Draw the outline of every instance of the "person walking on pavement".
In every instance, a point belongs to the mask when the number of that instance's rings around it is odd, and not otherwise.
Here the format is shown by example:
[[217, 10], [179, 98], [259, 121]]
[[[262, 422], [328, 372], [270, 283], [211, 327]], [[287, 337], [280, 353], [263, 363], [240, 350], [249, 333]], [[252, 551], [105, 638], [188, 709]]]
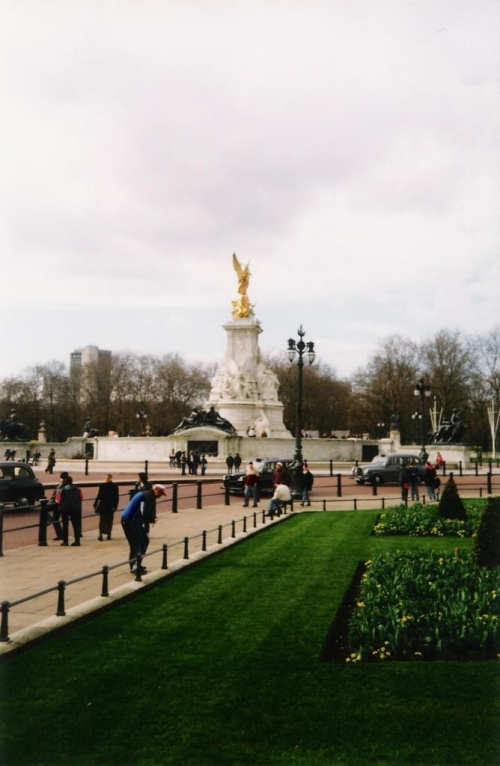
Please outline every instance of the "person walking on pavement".
[[435, 491], [436, 485], [436, 470], [434, 466], [427, 460], [425, 467], [425, 483], [429, 501], [436, 501], [436, 495]]
[[53, 541], [64, 541], [63, 529], [61, 522], [61, 510], [57, 498], [59, 493], [64, 486], [69, 475], [67, 471], [63, 471], [60, 475], [60, 482], [52, 494], [48, 508], [48, 521], [53, 524], [54, 531], [56, 535]]
[[187, 456], [185, 451], [182, 451], [180, 459], [181, 475], [183, 476], [187, 475], [186, 474]]
[[48, 460], [46, 470], [45, 468], [45, 473], [53, 474], [53, 470], [56, 463], [55, 449], [54, 451], [53, 447], [49, 452], [47, 460]]
[[237, 472], [239, 471], [242, 461], [242, 459], [238, 452], [234, 457], [234, 471]]
[[155, 499], [167, 493], [163, 485], [154, 485], [152, 489], [136, 493], [131, 499], [122, 513], [121, 522], [124, 533], [129, 544], [129, 563], [131, 572], [145, 573], [147, 569], [141, 565], [149, 544], [149, 538], [144, 529], [143, 523], [142, 506], [144, 502], [144, 495], [150, 492], [154, 495]]
[[243, 507], [248, 507], [250, 498], [251, 496], [253, 499], [253, 508], [257, 507], [259, 501], [258, 484], [258, 474], [254, 467], [253, 461], [249, 461], [244, 482], [244, 500]]
[[409, 476], [409, 466], [406, 464], [402, 466], [400, 473], [400, 479], [401, 493], [402, 501], [407, 505], [408, 497], [408, 492], [410, 487]]
[[418, 468], [415, 460], [412, 459], [407, 469], [407, 473], [408, 479], [410, 486], [411, 500], [419, 500], [419, 484], [420, 478]]
[[304, 461], [300, 468], [299, 479], [299, 486], [302, 492], [302, 495], [300, 504], [303, 508], [305, 505], [310, 506], [311, 504], [309, 494], [312, 488], [314, 480], [313, 474], [310, 472], [307, 461]]
[[104, 482], [99, 487], [98, 493], [94, 502], [95, 513], [99, 514], [99, 533], [98, 540], [102, 542], [105, 534], [108, 540], [112, 538], [112, 533], [114, 514], [118, 507], [119, 501], [119, 490], [118, 485], [113, 482], [113, 478], [111, 474], [107, 474]]
[[62, 518], [63, 538], [62, 546], [68, 546], [69, 522], [71, 522], [75, 539], [71, 546], [80, 546], [80, 539], [82, 535], [82, 505], [83, 495], [81, 489], [73, 484], [72, 476], [68, 476], [62, 489], [58, 492], [57, 499], [60, 509]]
[[410, 485], [411, 495], [411, 500], [419, 500], [419, 493], [418, 489], [420, 478], [418, 468], [415, 460], [411, 460], [410, 465], [408, 469], [408, 477]]
[[228, 472], [230, 475], [233, 471], [234, 461], [234, 459], [231, 453], [230, 452], [226, 459], [226, 463]]

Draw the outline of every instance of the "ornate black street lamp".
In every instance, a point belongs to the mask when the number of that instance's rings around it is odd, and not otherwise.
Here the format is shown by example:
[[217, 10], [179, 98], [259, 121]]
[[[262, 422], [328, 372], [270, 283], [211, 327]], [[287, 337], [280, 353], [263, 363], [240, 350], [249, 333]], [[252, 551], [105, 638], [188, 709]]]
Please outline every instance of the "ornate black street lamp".
[[415, 397], [420, 396], [421, 404], [421, 413], [420, 417], [421, 421], [421, 439], [422, 443], [421, 454], [422, 460], [426, 460], [427, 454], [425, 444], [425, 399], [431, 396], [431, 387], [425, 383], [423, 377], [415, 386], [414, 393]]
[[296, 342], [292, 337], [288, 341], [287, 355], [291, 364], [297, 359], [298, 372], [296, 422], [296, 438], [294, 460], [297, 466], [302, 464], [302, 408], [303, 386], [303, 378], [304, 356], [306, 356], [310, 366], [315, 360], [314, 342], [304, 342], [302, 337], [306, 334], [301, 325], [298, 330], [299, 340]]
[[139, 426], [139, 435], [141, 436], [145, 434], [145, 424], [147, 429], [147, 422], [148, 414], [142, 406], [136, 414], [136, 418], [138, 422]]

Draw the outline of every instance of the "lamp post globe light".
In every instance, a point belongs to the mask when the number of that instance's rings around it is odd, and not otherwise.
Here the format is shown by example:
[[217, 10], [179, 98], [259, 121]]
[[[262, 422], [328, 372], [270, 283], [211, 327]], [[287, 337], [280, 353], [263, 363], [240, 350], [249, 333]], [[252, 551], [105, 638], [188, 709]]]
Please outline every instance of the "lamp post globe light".
[[421, 413], [420, 417], [421, 423], [421, 440], [422, 444], [421, 453], [422, 460], [425, 461], [427, 457], [425, 442], [425, 399], [431, 396], [431, 390], [429, 385], [425, 383], [423, 378], [415, 385], [414, 394], [416, 397], [420, 396], [421, 406]]
[[299, 341], [292, 338], [288, 339], [288, 346], [287, 353], [290, 364], [296, 360], [298, 369], [297, 388], [296, 419], [296, 434], [294, 459], [296, 466], [301, 465], [303, 460], [302, 453], [302, 409], [303, 387], [303, 378], [304, 356], [310, 365], [315, 361], [314, 341], [304, 342], [303, 338], [306, 334], [301, 324], [298, 330]]
[[136, 418], [138, 422], [139, 428], [139, 434], [141, 437], [144, 433], [144, 429], [145, 423], [147, 426], [147, 420], [148, 414], [142, 406], [136, 414]]

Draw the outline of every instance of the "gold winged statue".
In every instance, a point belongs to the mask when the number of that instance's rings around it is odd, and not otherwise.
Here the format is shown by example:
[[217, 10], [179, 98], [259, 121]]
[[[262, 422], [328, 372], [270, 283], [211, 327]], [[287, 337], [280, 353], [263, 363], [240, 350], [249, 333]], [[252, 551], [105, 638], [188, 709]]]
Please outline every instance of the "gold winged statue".
[[238, 292], [241, 296], [238, 300], [232, 301], [233, 311], [233, 318], [246, 318], [252, 314], [253, 305], [250, 302], [247, 295], [247, 290], [250, 278], [249, 263], [244, 268], [240, 263], [235, 253], [233, 256], [233, 267], [238, 277]]

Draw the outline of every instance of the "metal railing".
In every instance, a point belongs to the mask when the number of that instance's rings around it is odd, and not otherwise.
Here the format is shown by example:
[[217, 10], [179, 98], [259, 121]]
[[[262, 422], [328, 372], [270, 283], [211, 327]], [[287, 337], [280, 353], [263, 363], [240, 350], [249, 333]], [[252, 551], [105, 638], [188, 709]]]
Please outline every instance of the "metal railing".
[[[106, 564], [100, 569], [69, 580], [61, 580], [54, 586], [13, 601], [4, 600], [0, 605], [0, 642], [6, 642], [10, 641], [9, 630], [9, 616], [12, 609], [28, 602], [53, 593], [56, 594], [56, 607], [55, 616], [63, 618], [66, 614], [66, 589], [71, 586], [95, 578], [101, 577], [101, 584], [99, 596], [104, 599], [109, 597], [109, 576], [112, 571], [125, 567], [132, 567], [139, 562], [135, 558], [122, 561], [110, 566]], [[258, 528], [258, 517], [261, 516], [261, 524], [265, 526], [267, 514], [264, 510], [218, 526], [209, 530], [204, 530], [200, 533], [169, 544], [164, 543], [158, 548], [145, 554], [141, 557], [141, 561], [154, 556], [161, 554], [160, 570], [168, 570], [168, 553], [177, 547], [182, 548], [182, 556], [175, 560], [190, 560], [190, 544], [197, 540], [201, 540], [201, 552], [207, 552], [208, 536], [216, 534], [216, 545], [222, 545], [225, 539], [235, 539], [237, 535], [237, 525], [242, 524], [241, 534], [249, 534], [249, 519], [253, 530]], [[135, 582], [142, 582], [143, 571], [141, 566], [136, 566], [135, 577]], [[224, 529], [231, 529], [229, 537], [224, 538]], [[286, 516], [287, 510], [285, 506], [282, 511]], [[293, 502], [289, 508], [293, 512]]]
[[[206, 500], [223, 497], [224, 506], [231, 506], [231, 498], [229, 487], [220, 485], [220, 479], [203, 479], [190, 482], [162, 481], [169, 493], [165, 498], [157, 501], [157, 506], [170, 503], [171, 513], [179, 513], [179, 489], [180, 485], [184, 490], [192, 487], [192, 492], [183, 495], [182, 502], [193, 502], [196, 509], [201, 511]], [[0, 557], [4, 556], [3, 549], [4, 534], [38, 528], [38, 546], [47, 546], [47, 530], [54, 522], [50, 514], [56, 506], [49, 500], [43, 499], [38, 506], [29, 506], [24, 509], [40, 510], [37, 523], [4, 529], [4, 507], [0, 504]], [[478, 497], [500, 493], [500, 474], [490, 471], [481, 474], [476, 473], [464, 475], [459, 469], [458, 490], [476, 493]], [[345, 479], [352, 486], [353, 477], [338, 473], [333, 475], [334, 481], [330, 484], [322, 484], [321, 491], [324, 496], [330, 488], [336, 498], [344, 498]], [[352, 502], [354, 511], [367, 499], [367, 495], [377, 497], [385, 485], [374, 484], [359, 485], [360, 496], [349, 498], [348, 502]], [[331, 497], [313, 499], [314, 505], [334, 502]], [[95, 518], [95, 512], [83, 514], [82, 519]], [[129, 498], [133, 491], [132, 489], [120, 494], [120, 498], [124, 497]], [[458, 479], [453, 472], [446, 474], [443, 466], [442, 475]], [[119, 483], [119, 487], [128, 487], [130, 482]], [[468, 477], [475, 477], [476, 481], [467, 481]], [[396, 497], [389, 497], [386, 501], [394, 501]], [[478, 483], [477, 478], [481, 479], [485, 483]], [[87, 502], [92, 502], [94, 498], [88, 498]], [[365, 490], [366, 494], [361, 494]]]

